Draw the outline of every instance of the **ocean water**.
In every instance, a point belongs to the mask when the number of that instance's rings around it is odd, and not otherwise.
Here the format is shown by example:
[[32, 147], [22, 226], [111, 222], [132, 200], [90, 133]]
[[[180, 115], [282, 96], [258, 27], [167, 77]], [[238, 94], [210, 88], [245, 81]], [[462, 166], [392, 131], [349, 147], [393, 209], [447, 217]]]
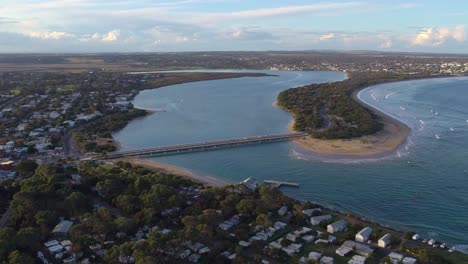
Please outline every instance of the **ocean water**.
[[[370, 87], [362, 91], [359, 96], [363, 101], [380, 109], [405, 123], [413, 130], [407, 144], [391, 157], [377, 160], [348, 160], [333, 161], [299, 155], [293, 143], [285, 142], [153, 158], [158, 161], [185, 168], [195, 173], [204, 174], [236, 182], [251, 176], [258, 179], [285, 180], [302, 184], [299, 189], [283, 188], [284, 192], [297, 199], [314, 201], [342, 211], [355, 213], [377, 222], [399, 229], [418, 231], [422, 236], [439, 239], [452, 245], [468, 244], [468, 78], [445, 78], [384, 84]], [[177, 85], [141, 92], [134, 100], [135, 107], [160, 110], [161, 112], [133, 121], [124, 129], [114, 134], [125, 150], [237, 137], [260, 135], [286, 132], [291, 115], [274, 106], [277, 93], [285, 89], [315, 82], [330, 82], [344, 79], [344, 74], [335, 72], [265, 72], [279, 75], [275, 77], [246, 78], [200, 82]]]

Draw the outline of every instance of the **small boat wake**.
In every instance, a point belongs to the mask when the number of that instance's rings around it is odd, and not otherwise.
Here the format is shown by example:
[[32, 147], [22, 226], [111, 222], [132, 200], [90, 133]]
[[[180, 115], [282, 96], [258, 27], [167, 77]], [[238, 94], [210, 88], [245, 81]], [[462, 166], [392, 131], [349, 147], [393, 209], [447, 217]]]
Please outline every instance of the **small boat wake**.
[[304, 75], [300, 73], [296, 73], [297, 76], [295, 78], [284, 81], [277, 82], [273, 83], [273, 85], [282, 84], [292, 82], [299, 79]]
[[394, 92], [387, 94], [385, 97], [386, 100], [388, 100], [390, 96], [399, 93], [397, 92]]

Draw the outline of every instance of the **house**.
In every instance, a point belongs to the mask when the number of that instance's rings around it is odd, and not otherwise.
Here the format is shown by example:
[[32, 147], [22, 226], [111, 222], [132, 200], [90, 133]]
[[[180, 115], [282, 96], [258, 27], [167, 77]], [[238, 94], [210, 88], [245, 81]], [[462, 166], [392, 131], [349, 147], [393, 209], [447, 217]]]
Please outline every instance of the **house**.
[[210, 252], [211, 251], [209, 247], [204, 247], [200, 249], [198, 253], [201, 254], [205, 254]]
[[52, 235], [56, 236], [57, 237], [63, 237], [63, 238], [68, 236], [68, 232], [73, 225], [73, 223], [72, 221], [64, 220], [60, 222], [60, 223], [56, 225], [52, 231]]
[[283, 206], [277, 211], [278, 215], [283, 216], [288, 212], [288, 208], [287, 206]]
[[400, 254], [393, 252], [392, 252], [387, 256], [393, 261], [399, 263], [403, 260], [404, 256]]
[[234, 215], [231, 219], [227, 220], [220, 224], [219, 223], [219, 228], [225, 231], [226, 231], [239, 224], [240, 223], [240, 219], [238, 215]]
[[385, 248], [389, 246], [391, 242], [391, 236], [390, 234], [386, 234], [378, 240], [378, 246], [382, 248]]
[[250, 243], [246, 241], [242, 241], [244, 240], [240, 241], [239, 242], [238, 244], [243, 247], [247, 247], [250, 246]]
[[366, 258], [362, 256], [356, 255], [349, 261], [348, 260], [348, 264], [365, 264], [366, 260]]
[[320, 253], [312, 251], [312, 253], [311, 251], [308, 255], [308, 259], [313, 261], [317, 261], [320, 260], [320, 259], [322, 255]]
[[315, 225], [319, 225], [322, 221], [328, 221], [332, 219], [331, 215], [321, 215], [323, 216], [319, 216], [311, 217], [310, 220], [311, 224], [315, 226]]
[[343, 246], [339, 248], [334, 252], [338, 255], [344, 257], [348, 255], [348, 254], [352, 252], [352, 249], [345, 247], [343, 247]]
[[188, 249], [186, 250], [185, 250], [181, 252], [180, 251], [177, 255], [177, 258], [182, 259], [184, 259], [188, 257], [191, 253], [192, 252]]
[[310, 209], [302, 210], [302, 213], [307, 216], [310, 217], [311, 217], [314, 212], [320, 212], [323, 210], [320, 208], [314, 208]]
[[346, 247], [356, 252], [356, 253], [367, 257], [374, 252], [374, 249], [373, 249], [366, 245], [354, 241], [348, 240], [342, 244], [342, 247]]
[[286, 239], [291, 241], [294, 242], [296, 241], [297, 237], [296, 235], [292, 233], [288, 233], [286, 236]]
[[333, 264], [334, 262], [334, 258], [326, 256], [323, 256], [320, 260], [320, 264]]
[[307, 235], [303, 237], [302, 236], [303, 241], [307, 242], [308, 243], [313, 242], [315, 240], [315, 236], [311, 235]]
[[49, 247], [48, 248], [49, 252], [53, 255], [60, 253], [63, 251], [63, 247], [59, 244]]
[[372, 232], [373, 232], [372, 228], [368, 227], [366, 227], [356, 234], [355, 239], [356, 241], [361, 242], [368, 242], [366, 241], [370, 239], [369, 238]]
[[343, 219], [328, 225], [327, 228], [327, 232], [330, 233], [341, 232], [346, 230], [347, 228], [347, 224], [348, 224], [346, 220]]
[[52, 241], [48, 241], [44, 243], [44, 246], [48, 248], [56, 245], [59, 245], [59, 242], [56, 240], [50, 240]]
[[410, 257], [406, 257], [402, 260], [402, 264], [415, 264], [417, 263], [417, 259]]
[[258, 186], [258, 182], [255, 178], [251, 177], [250, 177], [246, 179], [239, 184], [241, 184], [248, 188], [249, 189], [253, 191], [255, 191], [256, 190]]
[[278, 249], [282, 248], [281, 244], [279, 242], [275, 241], [274, 241], [270, 243], [269, 242], [269, 247], [273, 249]]
[[282, 222], [278, 221], [274, 223], [274, 228], [277, 230], [279, 230], [284, 228], [288, 225]]
[[188, 258], [187, 257], [188, 261], [195, 263], [199, 262], [199, 261], [201, 257], [199, 254], [194, 254], [190, 255]]

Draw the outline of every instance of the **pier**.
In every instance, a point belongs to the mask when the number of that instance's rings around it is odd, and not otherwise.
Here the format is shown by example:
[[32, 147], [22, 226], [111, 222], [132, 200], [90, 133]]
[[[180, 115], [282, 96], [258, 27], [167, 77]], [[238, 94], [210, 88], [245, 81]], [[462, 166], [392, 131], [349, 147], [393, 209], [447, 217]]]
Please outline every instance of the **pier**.
[[99, 155], [93, 155], [85, 158], [82, 160], [103, 160], [116, 159], [128, 157], [160, 156], [178, 154], [199, 151], [204, 151], [241, 146], [246, 145], [268, 143], [291, 140], [306, 136], [308, 134], [301, 132], [295, 133], [277, 134], [271, 135], [259, 136], [238, 138], [203, 142], [187, 144], [175, 145], [128, 151], [115, 152]]
[[287, 182], [280, 181], [268, 180], [264, 180], [264, 183], [269, 185], [274, 188], [279, 188], [283, 186], [295, 187], [299, 187], [301, 186], [297, 183]]

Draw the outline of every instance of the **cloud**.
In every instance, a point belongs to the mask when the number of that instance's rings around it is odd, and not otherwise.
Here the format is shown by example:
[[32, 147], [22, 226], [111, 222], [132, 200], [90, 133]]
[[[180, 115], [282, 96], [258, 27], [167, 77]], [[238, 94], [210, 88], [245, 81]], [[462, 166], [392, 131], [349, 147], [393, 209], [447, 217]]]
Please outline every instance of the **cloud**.
[[393, 41], [390, 39], [386, 39], [388, 40], [383, 40], [385, 41], [381, 43], [379, 47], [385, 49], [389, 49], [393, 47]]
[[322, 41], [328, 40], [334, 38], [335, 38], [335, 34], [333, 33], [327, 33], [329, 34], [324, 34], [320, 36], [319, 40]]
[[102, 41], [107, 42], [113, 42], [117, 41], [120, 36], [120, 31], [118, 30], [114, 30], [105, 34], [101, 39]]
[[121, 35], [120, 30], [113, 30], [106, 33], [105, 34], [95, 33], [91, 35], [87, 34], [81, 35], [78, 39], [79, 41], [84, 42], [109, 42], [107, 43], [115, 42], [118, 40]]
[[420, 31], [417, 36], [412, 39], [411, 44], [417, 46], [439, 46], [445, 43], [446, 41], [451, 40], [458, 42], [464, 42], [466, 38], [466, 33], [465, 28], [462, 24], [453, 28], [444, 27], [434, 28], [425, 28]]
[[257, 27], [233, 27], [226, 29], [222, 34], [222, 38], [228, 39], [241, 40], [261, 40], [261, 41], [277, 39], [276, 38], [271, 32], [269, 32], [261, 29]]
[[300, 13], [314, 13], [312, 12], [347, 10], [354, 8], [362, 7], [368, 5], [364, 2], [346, 2], [342, 3], [321, 3], [309, 5], [297, 5], [287, 6], [272, 8], [264, 8], [233, 12], [219, 13], [201, 14], [200, 20], [206, 22], [213, 22], [223, 20], [253, 19], [259, 18], [280, 16], [297, 14]]
[[30, 37], [44, 39], [50, 39], [57, 40], [68, 37], [74, 37], [74, 35], [66, 32], [56, 31], [52, 31], [50, 32], [47, 31], [43, 32], [31, 32], [28, 34]]

